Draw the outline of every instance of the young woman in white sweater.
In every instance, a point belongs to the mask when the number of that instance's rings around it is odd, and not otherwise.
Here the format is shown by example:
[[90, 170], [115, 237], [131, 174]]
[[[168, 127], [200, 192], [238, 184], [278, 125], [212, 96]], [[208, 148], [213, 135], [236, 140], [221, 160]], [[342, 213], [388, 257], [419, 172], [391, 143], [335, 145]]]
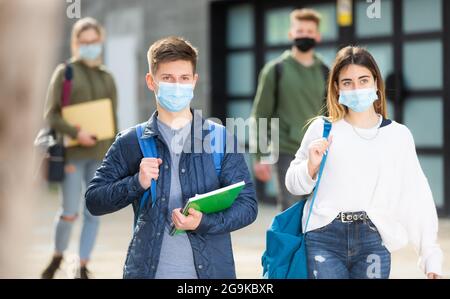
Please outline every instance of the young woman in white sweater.
[[[327, 102], [328, 118], [333, 124], [328, 140], [321, 138], [324, 120], [320, 117], [314, 120], [309, 127], [298, 151], [287, 172], [285, 183], [288, 190], [295, 195], [306, 195], [311, 193], [315, 186], [319, 168], [324, 152], [328, 149], [328, 155], [305, 238], [308, 258], [308, 269], [310, 278], [389, 278], [391, 262], [391, 253], [411, 242], [419, 253], [419, 264], [428, 278], [440, 278], [442, 263], [442, 251], [437, 243], [438, 221], [436, 209], [428, 182], [419, 163], [412, 134], [406, 126], [387, 119], [385, 88], [378, 66], [369, 52], [362, 48], [349, 46], [339, 51], [329, 76]], [[305, 206], [304, 215], [309, 211], [310, 199]], [[306, 216], [302, 219], [305, 228]]]

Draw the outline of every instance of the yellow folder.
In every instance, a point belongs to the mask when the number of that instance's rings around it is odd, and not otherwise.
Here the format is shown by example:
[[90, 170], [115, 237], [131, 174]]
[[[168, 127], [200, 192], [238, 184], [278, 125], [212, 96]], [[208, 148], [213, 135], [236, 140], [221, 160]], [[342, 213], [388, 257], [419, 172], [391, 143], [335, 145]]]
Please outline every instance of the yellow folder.
[[[96, 136], [98, 141], [112, 139], [115, 137], [115, 127], [112, 103], [110, 99], [105, 98], [78, 104], [70, 105], [62, 108], [62, 117], [69, 123], [74, 126], [76, 126]], [[77, 140], [66, 136], [64, 143], [66, 147], [78, 146]]]

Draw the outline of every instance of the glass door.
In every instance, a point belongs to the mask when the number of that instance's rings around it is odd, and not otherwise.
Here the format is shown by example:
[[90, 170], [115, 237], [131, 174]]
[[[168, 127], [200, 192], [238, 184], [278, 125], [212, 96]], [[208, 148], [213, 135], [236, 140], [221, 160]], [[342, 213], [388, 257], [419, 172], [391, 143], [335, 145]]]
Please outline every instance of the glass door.
[[354, 26], [353, 30], [355, 43], [365, 47], [371, 52], [378, 63], [386, 83], [388, 102], [389, 117], [406, 125], [411, 131], [415, 140], [417, 153], [424, 172], [428, 178], [438, 210], [443, 213], [445, 206], [445, 173], [444, 169], [446, 154], [444, 150], [444, 74], [443, 65], [444, 61], [443, 6], [442, 0], [423, 1], [419, 0], [381, 0], [379, 18], [369, 18], [367, 14], [368, 6], [372, 3], [362, 0], [355, 0], [354, 5]]

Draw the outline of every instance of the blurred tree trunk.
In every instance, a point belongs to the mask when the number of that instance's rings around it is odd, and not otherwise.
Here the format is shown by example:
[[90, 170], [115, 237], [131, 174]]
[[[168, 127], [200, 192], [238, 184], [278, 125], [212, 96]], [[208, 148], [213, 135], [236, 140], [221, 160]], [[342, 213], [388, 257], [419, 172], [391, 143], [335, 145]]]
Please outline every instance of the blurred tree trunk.
[[55, 64], [55, 50], [59, 44], [63, 18], [65, 18], [65, 1], [55, 0], [22, 0], [6, 1], [0, 0], [0, 160], [0, 278], [11, 278], [18, 277], [26, 268], [25, 253], [30, 251], [31, 222], [34, 216], [33, 211], [38, 188], [43, 184], [34, 180], [33, 140], [38, 130], [42, 125], [43, 106], [45, 98], [46, 90], [52, 69]]

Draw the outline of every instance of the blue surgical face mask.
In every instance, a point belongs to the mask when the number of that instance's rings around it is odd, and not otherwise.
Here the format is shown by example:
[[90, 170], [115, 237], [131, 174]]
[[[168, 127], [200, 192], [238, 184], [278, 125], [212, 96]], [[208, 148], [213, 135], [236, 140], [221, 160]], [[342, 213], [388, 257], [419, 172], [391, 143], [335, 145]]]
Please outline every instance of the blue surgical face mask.
[[372, 87], [372, 88], [359, 89], [347, 90], [340, 90], [339, 103], [346, 106], [350, 109], [356, 112], [363, 112], [370, 108], [374, 101], [378, 99], [378, 96], [376, 92], [376, 89]]
[[80, 45], [79, 50], [79, 57], [85, 60], [95, 60], [101, 55], [102, 51], [102, 44], [100, 43], [94, 43], [96, 44]]
[[178, 112], [188, 107], [194, 95], [193, 92], [194, 88], [193, 84], [184, 84], [176, 83], [160, 82], [158, 85], [158, 91], [156, 97], [160, 105], [166, 110], [172, 112]]

